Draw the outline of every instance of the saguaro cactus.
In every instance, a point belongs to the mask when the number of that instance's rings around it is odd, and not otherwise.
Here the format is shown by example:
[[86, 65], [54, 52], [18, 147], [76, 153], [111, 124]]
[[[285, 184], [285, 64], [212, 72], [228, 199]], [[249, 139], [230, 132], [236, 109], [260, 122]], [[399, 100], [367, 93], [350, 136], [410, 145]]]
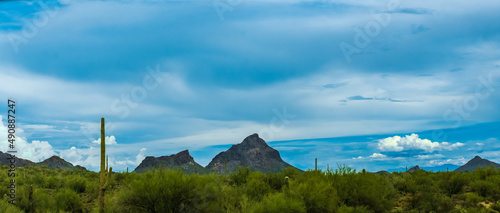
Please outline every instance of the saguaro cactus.
[[112, 167], [109, 167], [109, 172], [108, 169], [108, 159], [106, 155], [105, 154], [105, 122], [104, 118], [101, 118], [101, 152], [100, 173], [100, 180], [99, 201], [99, 211], [100, 213], [104, 213], [105, 197], [105, 191], [109, 184], [111, 179], [112, 169]]
[[317, 158], [315, 158], [315, 171], [317, 171]]

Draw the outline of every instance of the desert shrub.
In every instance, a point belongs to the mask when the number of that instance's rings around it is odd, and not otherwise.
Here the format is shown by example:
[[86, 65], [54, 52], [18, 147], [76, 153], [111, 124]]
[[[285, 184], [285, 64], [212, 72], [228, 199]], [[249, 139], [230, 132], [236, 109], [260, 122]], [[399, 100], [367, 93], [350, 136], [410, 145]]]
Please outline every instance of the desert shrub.
[[416, 184], [412, 177], [409, 173], [397, 173], [396, 175], [395, 173], [392, 181], [394, 188], [403, 193], [414, 193], [416, 190]]
[[451, 198], [443, 194], [435, 192], [431, 190], [427, 190], [426, 192], [419, 191], [413, 195], [410, 201], [410, 208], [407, 210], [416, 210], [419, 212], [448, 212], [452, 210], [454, 206], [453, 202]]
[[451, 197], [451, 195], [460, 193], [464, 187], [466, 185], [469, 183], [469, 179], [464, 175], [460, 173], [454, 172], [444, 172], [446, 173], [441, 173], [440, 176], [442, 176], [440, 183], [440, 187], [447, 195]]
[[396, 191], [391, 183], [383, 176], [370, 173], [361, 174], [345, 173], [342, 175], [333, 175], [332, 178], [333, 185], [337, 192], [341, 203], [344, 203], [349, 206], [364, 206], [376, 212], [384, 212], [393, 208], [395, 204], [395, 199]]
[[185, 210], [188, 206], [192, 209], [192, 201], [194, 197], [194, 184], [190, 175], [185, 175], [179, 171], [159, 169], [147, 172], [147, 173], [139, 175], [131, 183], [127, 185], [122, 194], [120, 200], [123, 205], [128, 207], [132, 210], [140, 212], [180, 212]]
[[483, 197], [480, 196], [476, 193], [467, 193], [466, 196], [464, 204], [465, 206], [470, 207], [477, 206], [478, 204], [479, 203], [483, 201]]
[[494, 196], [498, 196], [499, 192], [500, 194], [499, 186], [494, 183], [490, 181], [484, 180], [479, 180], [472, 183], [471, 184], [472, 191], [476, 192], [479, 195], [483, 197]]
[[233, 184], [238, 185], [242, 185], [246, 183], [247, 179], [247, 177], [253, 172], [247, 167], [245, 167], [239, 166], [237, 169], [230, 174], [230, 179]]
[[245, 185], [245, 193], [250, 199], [254, 199], [259, 200], [264, 196], [271, 191], [271, 188], [268, 183], [267, 176], [267, 175], [257, 171], [249, 174], [247, 178], [247, 182]]
[[17, 213], [24, 213], [24, 211], [23, 211], [15, 205], [10, 204], [7, 199], [0, 199], [0, 212]]
[[480, 179], [481, 180], [485, 180], [489, 177], [493, 176], [498, 175], [500, 174], [500, 170], [499, 169], [492, 166], [487, 166], [489, 167], [480, 167], [476, 169], [476, 170], [472, 172], [474, 176]]
[[88, 198], [92, 200], [98, 198], [100, 183], [99, 179], [95, 178], [97, 179], [93, 179], [87, 180], [85, 182], [85, 193], [90, 197]]
[[282, 169], [282, 173], [286, 176], [290, 177], [288, 178], [293, 178], [301, 174], [301, 171], [296, 168], [291, 167], [287, 167]]
[[66, 188], [62, 188], [54, 197], [56, 201], [56, 203], [57, 209], [60, 210], [72, 212], [82, 212], [82, 207], [83, 205], [77, 193], [72, 190]]
[[500, 212], [500, 201], [497, 201], [497, 202], [491, 205], [490, 208], [492, 209]]
[[46, 181], [46, 187], [52, 189], [56, 189], [61, 187], [63, 182], [61, 178], [58, 177], [60, 176], [53, 176], [51, 175], [47, 177], [45, 183]]
[[267, 174], [268, 178], [268, 183], [271, 189], [275, 191], [281, 190], [282, 188], [286, 183], [285, 179], [286, 175], [282, 172], [278, 173], [271, 173]]
[[86, 188], [86, 181], [84, 178], [77, 176], [72, 176], [67, 179], [69, 179], [67, 182], [68, 188], [72, 189], [73, 190], [78, 193], [82, 193], [85, 192]]
[[54, 207], [56, 206], [56, 200], [51, 198], [49, 195], [49, 191], [51, 190], [37, 188], [39, 189], [35, 189], [33, 193], [33, 203], [34, 209], [44, 210], [48, 212], [53, 211], [55, 211]]
[[363, 206], [356, 206], [354, 207], [343, 205], [342, 206], [338, 208], [338, 213], [370, 213], [374, 211], [372, 210], [370, 210]]
[[290, 182], [289, 189], [285, 191], [292, 196], [299, 198], [304, 201], [305, 207], [306, 205], [307, 212], [333, 212], [337, 209], [340, 202], [340, 199], [339, 199], [335, 189], [326, 177], [326, 176], [318, 172], [311, 171], [307, 171], [300, 177], [295, 180]]
[[248, 203], [248, 199], [245, 194], [241, 193], [242, 192], [238, 188], [232, 187], [228, 185], [223, 185], [220, 190], [220, 193], [218, 199], [217, 197], [217, 201], [223, 212], [240, 212], [242, 208], [243, 209], [246, 209], [246, 205], [242, 206], [244, 204]]
[[[221, 191], [223, 186], [225, 186], [225, 178], [221, 178], [221, 176], [212, 174], [204, 175], [192, 175], [193, 179], [193, 183], [195, 184], [194, 191], [194, 196], [192, 200], [192, 205], [189, 207], [188, 212], [221, 212], [223, 208], [222, 207], [220, 202], [218, 202], [222, 195]], [[229, 193], [232, 199], [238, 200], [237, 193]], [[230, 208], [233, 212], [237, 210], [234, 208]]]
[[261, 213], [268, 213], [266, 212], [273, 213], [278, 212], [297, 213], [306, 212], [306, 208], [304, 202], [301, 200], [286, 196], [284, 193], [271, 193], [266, 196], [259, 202], [252, 205], [250, 212]]

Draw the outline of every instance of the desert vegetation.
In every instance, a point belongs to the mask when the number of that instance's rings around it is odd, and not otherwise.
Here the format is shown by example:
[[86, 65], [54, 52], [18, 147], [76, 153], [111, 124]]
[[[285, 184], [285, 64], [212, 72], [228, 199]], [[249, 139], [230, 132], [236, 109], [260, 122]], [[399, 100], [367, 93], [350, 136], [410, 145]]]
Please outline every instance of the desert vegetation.
[[[240, 167], [235, 171], [227, 175], [214, 173], [208, 174], [185, 174], [179, 170], [158, 169], [139, 174], [135, 173], [117, 172], [110, 176], [105, 193], [105, 212], [500, 212], [500, 169], [490, 168], [480, 168], [473, 172], [430, 172], [422, 170], [411, 172], [397, 172], [386, 174], [376, 174], [362, 171], [358, 172], [343, 164], [332, 170], [310, 170], [302, 172], [292, 168], [286, 168], [276, 173], [265, 173], [253, 171], [246, 167]], [[100, 174], [94, 171], [53, 169], [36, 166], [27, 166], [19, 169], [16, 179], [17, 195], [15, 205], [9, 204], [5, 196], [0, 202], [0, 212], [99, 212]], [[0, 184], [6, 186], [10, 180], [6, 173], [0, 173]], [[7, 194], [7, 187], [0, 187], [0, 194]], [[2, 170], [7, 170], [7, 166], [2, 166]]]

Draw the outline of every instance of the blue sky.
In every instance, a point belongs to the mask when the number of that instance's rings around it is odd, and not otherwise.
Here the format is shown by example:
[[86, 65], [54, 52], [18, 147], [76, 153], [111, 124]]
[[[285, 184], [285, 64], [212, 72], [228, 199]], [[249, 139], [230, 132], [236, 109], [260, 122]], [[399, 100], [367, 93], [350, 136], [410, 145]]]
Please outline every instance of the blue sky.
[[[108, 150], [111, 165], [117, 170], [136, 167], [145, 156], [163, 156], [189, 149], [196, 161], [203, 165], [208, 164], [212, 157], [253, 133], [257, 133], [273, 147], [279, 150], [285, 160], [302, 169], [313, 168], [315, 156], [322, 167], [345, 163], [359, 169], [366, 168], [370, 171], [416, 165], [432, 167], [447, 164], [461, 165], [477, 155], [500, 163], [499, 143], [500, 63], [500, 6], [499, 1], [397, 1], [244, 1], [134, 1], [130, 0], [100, 1], [61, 0], [57, 1], [18, 1], [0, 2], [0, 97], [15, 99], [18, 105], [18, 147], [22, 157], [35, 161], [43, 160], [55, 154], [93, 170], [98, 168], [99, 121], [101, 116], [107, 119]], [[6, 113], [2, 113], [2, 139], [6, 131]]]

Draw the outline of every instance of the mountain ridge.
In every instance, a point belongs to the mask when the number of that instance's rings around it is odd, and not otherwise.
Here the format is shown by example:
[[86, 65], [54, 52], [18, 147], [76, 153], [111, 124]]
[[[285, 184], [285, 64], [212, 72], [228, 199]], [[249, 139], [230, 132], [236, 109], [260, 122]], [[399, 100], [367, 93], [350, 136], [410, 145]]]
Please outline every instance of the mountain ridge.
[[[73, 169], [76, 170], [88, 170], [84, 167], [79, 165], [74, 165], [71, 163], [63, 159], [58, 156], [55, 155], [48, 158], [41, 162], [36, 163], [26, 159], [20, 158], [16, 156], [15, 157], [15, 163], [16, 167], [23, 167], [28, 165], [31, 166], [46, 166], [49, 168]], [[10, 165], [11, 163], [9, 159], [13, 156], [11, 155], [0, 151], [0, 165]]]
[[195, 161], [193, 157], [190, 155], [188, 150], [183, 150], [181, 152], [167, 156], [162, 156], [158, 157], [148, 156], [138, 165], [134, 171], [138, 173], [142, 173], [154, 169], [158, 168], [163, 167], [167, 169], [181, 169], [184, 173], [191, 174], [195, 173], [204, 174], [209, 173], [209, 171]]
[[500, 164], [482, 158], [476, 155], [473, 159], [470, 160], [465, 164], [454, 170], [455, 171], [459, 171], [463, 172], [467, 171], [471, 172], [475, 170], [480, 167], [493, 166], [496, 168], [500, 168]]
[[229, 173], [233, 171], [240, 166], [246, 166], [253, 170], [264, 172], [270, 172], [268, 171], [277, 172], [284, 168], [290, 167], [295, 168], [295, 167], [283, 161], [278, 151], [271, 147], [256, 133], [246, 137], [241, 143], [232, 145], [228, 150], [218, 153], [205, 168], [220, 173], [220, 174], [225, 173], [225, 165], [227, 162], [227, 168]]

